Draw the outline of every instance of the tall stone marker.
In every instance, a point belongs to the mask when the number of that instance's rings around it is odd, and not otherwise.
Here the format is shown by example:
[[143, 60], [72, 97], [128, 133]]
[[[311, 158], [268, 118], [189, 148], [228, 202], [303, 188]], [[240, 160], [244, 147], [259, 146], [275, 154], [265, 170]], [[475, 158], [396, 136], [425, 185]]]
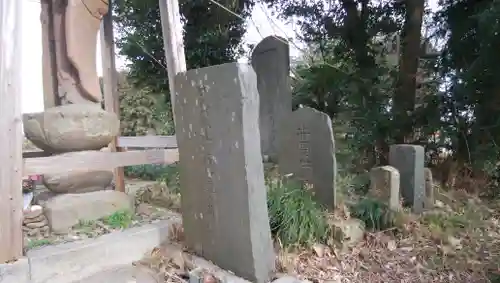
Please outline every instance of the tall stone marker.
[[280, 142], [278, 132], [281, 125], [287, 118], [292, 111], [292, 99], [290, 81], [290, 69], [289, 46], [286, 40], [282, 38], [274, 36], [269, 36], [262, 40], [255, 48], [252, 53], [251, 63], [257, 75], [257, 84], [260, 97], [260, 118], [261, 146], [262, 154], [267, 156], [272, 160], [276, 159]]
[[292, 173], [294, 177], [311, 185], [312, 185], [315, 198], [319, 203], [330, 209], [334, 209], [336, 204], [335, 199], [336, 194], [335, 185], [335, 181], [337, 169], [332, 124], [331, 120], [327, 114], [308, 107], [303, 107], [291, 113], [286, 122], [282, 130], [282, 143], [280, 147], [278, 161], [280, 170], [282, 174], [287, 174]]
[[232, 272], [252, 282], [262, 283], [268, 282], [274, 269], [274, 257], [268, 216], [258, 122], [259, 112], [259, 99], [255, 72], [249, 64], [230, 63], [189, 71], [177, 75], [175, 80], [176, 98], [176, 134], [179, 145], [182, 217], [187, 246], [197, 254]]
[[402, 144], [390, 145], [389, 161], [390, 165], [396, 168], [400, 174], [400, 187], [404, 205], [413, 207], [414, 212], [419, 213], [424, 210], [426, 199], [424, 169], [424, 148], [418, 145]]

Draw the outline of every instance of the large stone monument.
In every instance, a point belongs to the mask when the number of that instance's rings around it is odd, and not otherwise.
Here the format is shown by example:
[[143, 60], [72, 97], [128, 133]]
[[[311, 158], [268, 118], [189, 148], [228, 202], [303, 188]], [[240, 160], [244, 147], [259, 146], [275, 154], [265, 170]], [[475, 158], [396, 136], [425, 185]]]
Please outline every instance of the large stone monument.
[[303, 107], [293, 112], [287, 117], [287, 121], [280, 131], [280, 134], [282, 143], [280, 147], [278, 161], [279, 165], [279, 169], [282, 174], [293, 174], [294, 178], [311, 185], [316, 200], [326, 208], [333, 210], [336, 205], [336, 190], [335, 185], [337, 169], [332, 123], [330, 118], [327, 114], [308, 107]]
[[279, 137], [280, 139], [279, 130], [280, 128], [292, 111], [292, 100], [290, 80], [290, 69], [289, 46], [287, 42], [284, 38], [274, 36], [270, 36], [263, 39], [255, 48], [252, 53], [251, 63], [257, 75], [257, 84], [260, 97], [259, 114], [259, 121], [261, 140], [261, 146], [262, 154], [275, 161], [277, 157], [280, 144]]
[[[31, 113], [23, 115], [23, 124], [26, 137], [38, 147], [50, 154], [72, 154], [70, 152], [102, 150], [119, 134], [120, 120], [115, 114], [103, 110], [100, 103], [102, 99], [96, 68], [96, 42], [102, 16], [108, 12], [108, 5], [106, 1], [96, 0], [47, 0], [42, 3], [41, 15], [43, 42], [43, 70], [45, 111], [38, 113]], [[113, 175], [112, 171], [71, 171], [66, 173], [43, 175], [43, 183], [52, 192], [59, 195], [45, 203], [45, 211], [52, 227], [57, 226], [60, 233], [72, 223], [100, 216], [95, 210], [91, 214], [80, 213], [75, 221], [66, 221], [67, 225], [59, 224], [51, 212], [58, 203], [69, 203], [60, 199], [76, 199], [63, 194], [85, 194], [78, 197], [78, 205], [85, 204], [84, 198], [95, 202], [95, 194], [111, 185]], [[121, 208], [130, 206], [126, 203], [116, 205]], [[117, 191], [105, 195], [122, 194]], [[124, 198], [118, 197], [109, 197], [113, 200]]]
[[272, 244], [266, 200], [266, 192], [261, 154], [259, 124], [259, 95], [257, 89], [256, 76], [252, 67], [246, 64], [231, 63], [193, 70], [178, 74], [175, 79], [175, 86], [177, 99], [176, 108], [176, 134], [179, 146], [180, 181], [182, 186], [181, 204], [183, 211], [183, 223], [185, 234], [185, 243], [190, 249], [220, 266], [252, 282], [261, 283], [268, 282], [274, 267], [274, 252]]

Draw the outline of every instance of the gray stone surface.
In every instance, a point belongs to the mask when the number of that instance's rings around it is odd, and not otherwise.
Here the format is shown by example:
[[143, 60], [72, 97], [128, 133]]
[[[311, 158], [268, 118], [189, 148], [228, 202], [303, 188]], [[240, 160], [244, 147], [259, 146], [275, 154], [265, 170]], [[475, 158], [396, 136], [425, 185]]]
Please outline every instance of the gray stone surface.
[[43, 112], [23, 114], [23, 122], [25, 137], [42, 150], [52, 153], [57, 153], [88, 150], [98, 150], [108, 145], [111, 141], [119, 132], [120, 122], [116, 114], [102, 110], [99, 104], [71, 104], [47, 109]]
[[281, 173], [286, 174], [292, 173], [295, 178], [306, 182], [313, 186], [313, 190], [315, 194], [316, 200], [327, 208], [334, 209], [336, 200], [335, 180], [337, 171], [335, 152], [335, 145], [331, 120], [327, 114], [308, 107], [304, 107], [296, 110], [289, 116], [285, 125], [281, 130], [282, 142], [279, 151], [278, 163]]
[[166, 280], [163, 278], [161, 278], [161, 274], [158, 274], [158, 272], [155, 272], [149, 268], [144, 267], [139, 265], [136, 265], [134, 269], [134, 279], [135, 277], [137, 283], [162, 283]]
[[395, 168], [391, 166], [382, 166], [373, 168], [370, 172], [370, 195], [380, 200], [388, 205], [390, 209], [397, 211], [401, 209], [400, 200], [400, 176], [399, 171]]
[[414, 212], [419, 213], [423, 211], [425, 204], [425, 188], [424, 165], [424, 149], [422, 146], [406, 144], [390, 145], [389, 163], [399, 171], [400, 175], [400, 179], [401, 197], [402, 195], [404, 205], [412, 206]]
[[[137, 260], [141, 259], [145, 254], [150, 252], [155, 247], [159, 245], [168, 238], [169, 230], [174, 222], [179, 224], [180, 220], [176, 214], [171, 219], [108, 234], [95, 239], [90, 239], [32, 250], [27, 253], [31, 266], [31, 283], [65, 283], [72, 282], [95, 276], [99, 273], [106, 279], [106, 273], [124, 265], [128, 265]], [[94, 282], [112, 283], [117, 282], [126, 283], [118, 281], [109, 281], [96, 281]], [[81, 281], [87, 283], [88, 281]]]
[[110, 190], [85, 193], [83, 194], [65, 194], [56, 196], [47, 201], [44, 205], [44, 211], [50, 224], [51, 230], [56, 233], [65, 233], [73, 226], [79, 223], [80, 220], [87, 221], [93, 221], [112, 214], [117, 211], [122, 210], [127, 210], [132, 211], [134, 207], [132, 198], [122, 192]]
[[249, 64], [230, 63], [190, 71], [177, 75], [175, 80], [178, 100], [176, 107], [176, 134], [179, 146], [180, 164], [180, 180], [183, 188], [182, 195], [183, 224], [187, 246], [200, 255], [212, 261], [219, 266], [253, 282], [260, 283], [268, 281], [274, 268], [274, 257], [269, 224], [260, 143], [259, 122], [259, 99], [255, 73]]
[[45, 174], [43, 177], [43, 183], [47, 188], [49, 190], [55, 193], [82, 193], [102, 190], [110, 186], [113, 179], [113, 171], [69, 171], [69, 172], [58, 174]]
[[426, 209], [430, 209], [434, 208], [435, 200], [434, 192], [433, 179], [432, 172], [430, 168], [424, 168], [425, 188], [425, 195], [426, 199], [425, 206]]
[[0, 283], [30, 283], [30, 268], [28, 258], [21, 258], [15, 262], [6, 264], [0, 264]]
[[274, 283], [302, 283], [305, 282], [295, 277], [291, 276], [283, 276], [271, 282]]
[[101, 271], [97, 273], [83, 279], [71, 282], [72, 283], [137, 283], [162, 283], [158, 281], [143, 282], [139, 281], [134, 278], [134, 270], [133, 266], [129, 265], [124, 265], [126, 266], [121, 266]]
[[130, 282], [151, 283], [144, 281], [137, 281], [132, 278], [137, 276], [136, 269], [132, 267], [132, 263], [140, 259], [147, 253], [164, 242], [168, 237], [171, 226], [180, 224], [180, 218], [178, 214], [172, 213], [172, 218], [158, 222], [111, 233], [97, 238], [45, 247], [28, 251], [26, 257], [10, 264], [0, 264], [0, 283], [94, 283], [126, 283]]
[[329, 224], [333, 227], [334, 239], [336, 241], [340, 248], [344, 249], [351, 247], [355, 245], [364, 239], [365, 229], [365, 223], [358, 219], [354, 218], [337, 220], [329, 220]]
[[255, 48], [252, 53], [251, 63], [257, 76], [257, 84], [260, 97], [260, 128], [261, 148], [263, 155], [267, 156], [272, 160], [277, 159], [278, 149], [280, 145], [278, 132], [281, 124], [285, 121], [292, 111], [292, 99], [289, 73], [290, 75], [290, 63], [289, 46], [286, 39], [274, 36], [268, 36], [261, 41]]

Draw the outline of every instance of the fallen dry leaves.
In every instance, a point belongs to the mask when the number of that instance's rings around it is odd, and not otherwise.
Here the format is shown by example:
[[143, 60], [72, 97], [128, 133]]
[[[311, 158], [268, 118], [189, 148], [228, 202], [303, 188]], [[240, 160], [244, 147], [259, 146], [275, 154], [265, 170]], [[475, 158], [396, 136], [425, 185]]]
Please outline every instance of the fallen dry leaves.
[[[403, 283], [426, 282], [456, 282], [471, 283], [494, 282], [496, 276], [500, 279], [500, 226], [498, 204], [486, 204], [475, 198], [458, 193], [458, 197], [442, 194], [438, 197], [436, 209], [419, 216], [404, 214], [397, 216], [396, 227], [384, 231], [366, 232], [365, 239], [347, 250], [341, 250], [322, 244], [317, 244], [307, 249], [297, 249], [293, 252], [281, 250], [276, 244], [277, 256], [276, 260], [277, 276], [289, 274], [314, 283], [382, 283], [394, 282]], [[197, 270], [185, 252], [173, 254], [162, 248], [153, 250], [150, 256], [137, 263], [155, 271], [161, 278], [159, 282], [187, 282], [187, 272]], [[209, 270], [202, 270], [199, 277], [206, 283], [218, 282]], [[174, 227], [171, 240], [183, 239], [182, 227]], [[343, 215], [348, 217], [348, 211], [342, 207]]]
[[[451, 195], [441, 195], [441, 199], [447, 199], [446, 203], [432, 211], [418, 217], [414, 215], [401, 216], [397, 228], [376, 232], [367, 232], [364, 240], [344, 253], [315, 245], [310, 250], [279, 254], [278, 261], [279, 272], [295, 275], [304, 280], [316, 283], [341, 283], [412, 282], [462, 282], [466, 283], [495, 282], [500, 278], [500, 228], [497, 210], [470, 196], [464, 197], [461, 191], [458, 198]], [[438, 200], [442, 205], [443, 200]]]

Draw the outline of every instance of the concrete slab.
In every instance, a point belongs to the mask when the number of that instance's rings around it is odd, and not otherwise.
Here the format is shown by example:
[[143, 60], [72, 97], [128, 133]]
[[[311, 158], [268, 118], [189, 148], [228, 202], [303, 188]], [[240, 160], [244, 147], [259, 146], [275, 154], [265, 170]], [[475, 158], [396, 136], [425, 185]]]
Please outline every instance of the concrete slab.
[[95, 274], [89, 277], [77, 281], [71, 282], [74, 283], [132, 283], [138, 283], [134, 277], [134, 267], [130, 265], [126, 265], [124, 266], [120, 266], [107, 270], [102, 271]]
[[0, 283], [30, 283], [30, 271], [29, 262], [28, 258], [22, 258], [13, 263], [5, 264], [0, 264]]
[[27, 255], [29, 259], [31, 267], [31, 283], [66, 283], [80, 280], [93, 275], [104, 270], [109, 270], [121, 265], [127, 265], [143, 257], [144, 254], [150, 251], [168, 238], [169, 229], [173, 223], [180, 222], [180, 218], [177, 214], [173, 214], [171, 219], [165, 220], [155, 223], [129, 229], [122, 231], [104, 235], [96, 239], [91, 239], [54, 246], [48, 246], [40, 249], [29, 251]]

